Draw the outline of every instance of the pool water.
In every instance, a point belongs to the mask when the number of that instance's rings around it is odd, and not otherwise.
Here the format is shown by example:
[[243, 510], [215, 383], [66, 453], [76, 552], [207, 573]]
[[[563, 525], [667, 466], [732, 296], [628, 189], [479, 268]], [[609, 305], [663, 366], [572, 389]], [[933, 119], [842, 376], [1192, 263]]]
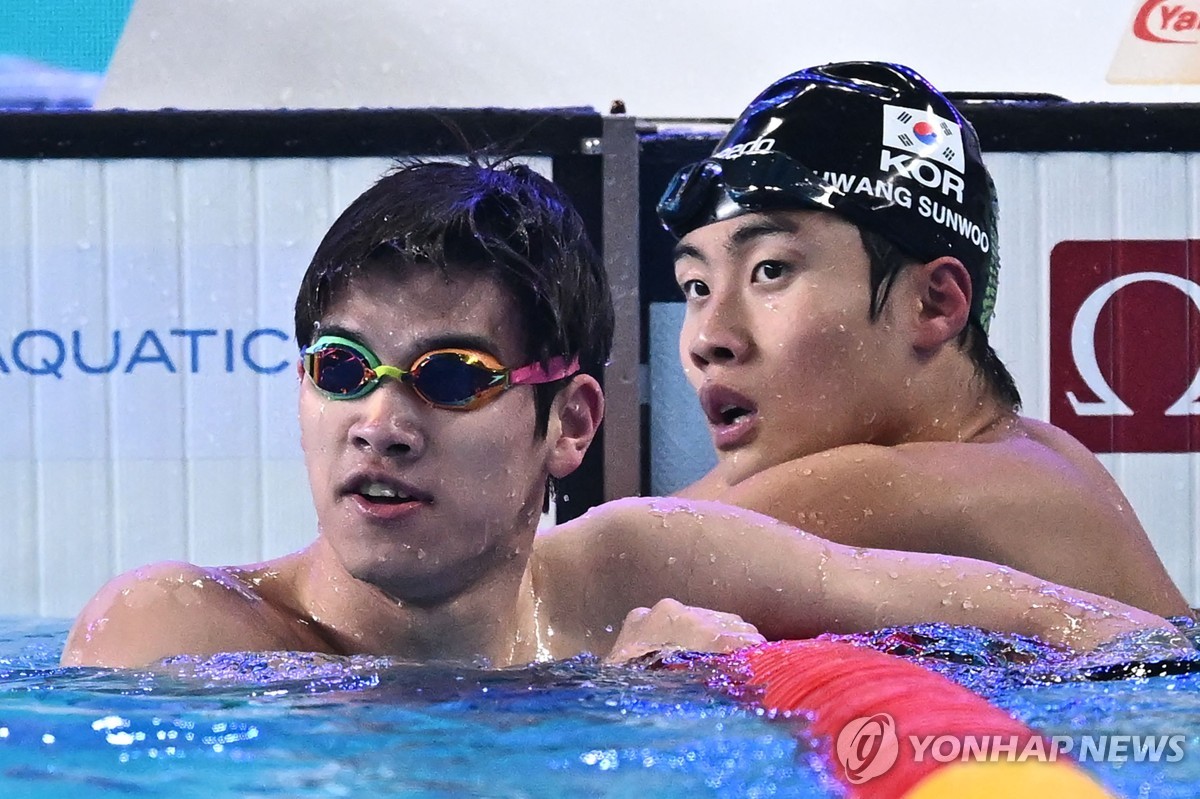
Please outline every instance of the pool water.
[[[834, 797], [839, 795], [800, 719], [775, 719], [706, 682], [703, 669], [670, 671], [604, 666], [589, 658], [501, 671], [469, 666], [400, 664], [384, 658], [337, 658], [289, 653], [169, 659], [152, 672], [57, 667], [67, 621], [0, 618], [0, 797], [325, 797], [352, 796], [460, 797], [648, 796]], [[1089, 660], [1068, 662], [1030, 641], [934, 625], [880, 632], [868, 639], [873, 646], [921, 661], [982, 694], [1045, 734], [1184, 735], [1184, 758], [1176, 762], [1087, 763], [1107, 787], [1124, 797], [1200, 797], [1200, 674], [1192, 672], [1200, 660], [1147, 670], [1182, 673], [1114, 679], [1131, 671], [1104, 665], [1128, 660], [1129, 651], [1110, 652]]]
[[651, 673], [605, 667], [586, 659], [499, 672], [467, 667], [395, 665], [384, 659], [301, 656], [233, 655], [203, 660], [179, 658], [153, 673], [56, 667], [68, 623], [7, 619], [0, 628], [0, 797], [270, 797], [407, 796], [415, 797], [693, 796], [831, 796], [788, 727], [765, 721], [686, 674]]

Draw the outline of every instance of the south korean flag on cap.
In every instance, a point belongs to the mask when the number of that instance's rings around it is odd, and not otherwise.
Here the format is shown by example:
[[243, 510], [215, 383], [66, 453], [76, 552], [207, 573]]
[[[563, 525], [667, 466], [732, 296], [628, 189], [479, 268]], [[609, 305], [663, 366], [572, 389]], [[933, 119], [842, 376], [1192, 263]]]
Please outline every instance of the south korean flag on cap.
[[961, 127], [957, 124], [929, 111], [885, 104], [884, 110], [882, 147], [904, 150], [924, 159], [937, 161], [961, 173], [965, 172]]

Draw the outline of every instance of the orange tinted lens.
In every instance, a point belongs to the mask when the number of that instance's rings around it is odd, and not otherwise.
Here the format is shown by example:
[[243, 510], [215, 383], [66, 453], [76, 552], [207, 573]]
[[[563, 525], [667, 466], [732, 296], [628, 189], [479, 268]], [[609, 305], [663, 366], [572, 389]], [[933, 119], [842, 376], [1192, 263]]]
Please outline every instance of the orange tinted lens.
[[448, 407], [468, 407], [495, 388], [505, 385], [506, 371], [492, 369], [477, 360], [473, 353], [454, 351], [439, 351], [425, 355], [412, 371], [411, 384], [419, 394], [433, 404]]

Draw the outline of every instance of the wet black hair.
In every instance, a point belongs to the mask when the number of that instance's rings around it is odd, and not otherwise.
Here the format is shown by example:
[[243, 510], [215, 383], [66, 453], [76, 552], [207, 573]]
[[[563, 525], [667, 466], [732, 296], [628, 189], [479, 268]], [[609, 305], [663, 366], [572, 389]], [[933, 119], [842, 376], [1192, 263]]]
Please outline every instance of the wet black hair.
[[[578, 213], [562, 189], [529, 167], [509, 160], [472, 157], [467, 163], [413, 160], [397, 165], [349, 205], [328, 230], [302, 278], [295, 305], [295, 337], [301, 349], [312, 342], [323, 320], [358, 275], [425, 265], [445, 270], [449, 267], [477, 270], [495, 276], [511, 292], [521, 313], [526, 360], [546, 364], [555, 356], [578, 357], [582, 371], [598, 374], [608, 358], [613, 336], [613, 307], [606, 274]], [[538, 437], [546, 434], [551, 401], [567, 380], [535, 386]]]
[[[975, 316], [971, 315], [957, 340], [959, 345], [965, 349], [976, 370], [996, 396], [1015, 410], [1021, 407], [1021, 397], [1013, 377], [989, 343], [988, 334]], [[919, 259], [912, 257], [878, 233], [859, 227], [859, 233], [870, 264], [870, 320], [876, 321], [886, 303], [895, 279], [904, 268], [919, 263]]]

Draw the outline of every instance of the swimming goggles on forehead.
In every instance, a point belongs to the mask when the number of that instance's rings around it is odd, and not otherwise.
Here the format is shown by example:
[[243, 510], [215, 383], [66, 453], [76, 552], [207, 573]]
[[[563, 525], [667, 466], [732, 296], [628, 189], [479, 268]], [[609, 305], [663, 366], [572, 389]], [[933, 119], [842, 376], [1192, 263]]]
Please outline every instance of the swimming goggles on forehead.
[[836, 190], [811, 170], [782, 153], [771, 153], [760, 155], [743, 155], [734, 159], [708, 158], [684, 167], [672, 179], [657, 206], [659, 216], [665, 227], [679, 239], [695, 228], [716, 220], [708, 217], [717, 206], [716, 189], [721, 188], [735, 204], [746, 210], [757, 210], [796, 204], [825, 206], [832, 209], [838, 199]]
[[780, 151], [726, 159], [711, 157], [685, 167], [676, 173], [657, 206], [657, 212], [665, 228], [679, 239], [701, 226], [733, 216], [730, 204], [722, 201], [721, 192], [731, 200], [735, 211], [766, 211], [774, 209], [809, 208], [834, 211], [857, 225], [874, 231], [900, 246], [906, 253], [929, 260], [937, 256], [937, 249], [915, 237], [908, 212], [902, 208], [900, 217], [885, 213], [895, 209], [890, 193], [876, 199], [870, 195], [848, 194], [803, 164]]
[[382, 364], [373, 352], [357, 341], [327, 334], [301, 350], [303, 369], [316, 388], [328, 398], [338, 400], [357, 399], [370, 393], [386, 378], [393, 378], [409, 385], [420, 398], [434, 407], [456, 410], [470, 410], [488, 403], [513, 386], [550, 383], [570, 376], [579, 371], [578, 359], [552, 358], [548, 367], [535, 363], [516, 369], [508, 369], [488, 353], [464, 348], [436, 349], [421, 355], [406, 369]]

